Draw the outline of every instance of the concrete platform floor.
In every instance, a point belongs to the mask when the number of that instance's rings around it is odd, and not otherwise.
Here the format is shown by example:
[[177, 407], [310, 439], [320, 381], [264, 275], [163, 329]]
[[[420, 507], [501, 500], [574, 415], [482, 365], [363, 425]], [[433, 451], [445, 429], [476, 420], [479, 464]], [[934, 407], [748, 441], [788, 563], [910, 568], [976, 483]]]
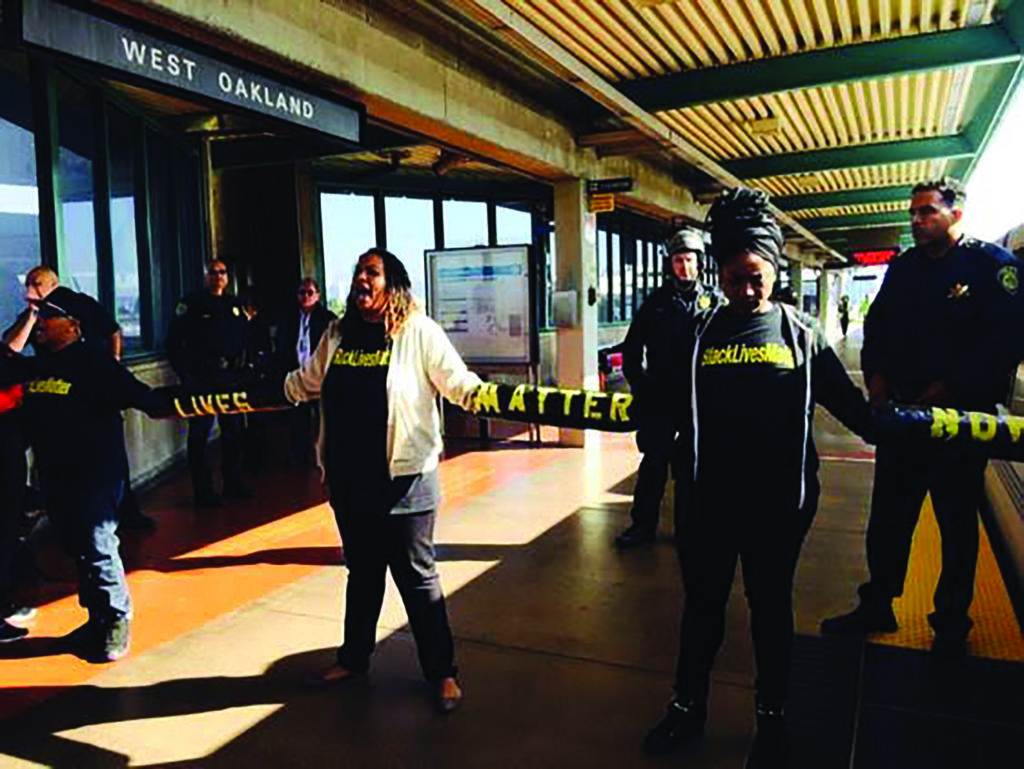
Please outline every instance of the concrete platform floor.
[[[156, 534], [128, 536], [125, 546], [136, 609], [132, 655], [114, 665], [92, 666], [63, 651], [58, 639], [82, 621], [65, 560], [51, 552], [43, 568], [56, 579], [43, 586], [40, 617], [29, 641], [0, 647], [0, 767], [585, 767], [678, 766], [725, 769], [742, 766], [753, 728], [753, 674], [747, 613], [738, 579], [729, 608], [726, 641], [716, 663], [709, 733], [700, 745], [663, 759], [647, 759], [638, 749], [645, 730], [658, 718], [669, 696], [682, 594], [673, 545], [667, 537], [650, 548], [620, 553], [610, 543], [627, 521], [637, 455], [630, 436], [601, 435], [585, 450], [505, 444], [486, 450], [460, 446], [440, 469], [445, 499], [435, 537], [466, 696], [464, 707], [447, 718], [434, 714], [397, 593], [389, 584], [372, 673], [368, 679], [325, 691], [305, 687], [304, 676], [329, 664], [339, 639], [345, 576], [334, 523], [313, 474], [269, 468], [259, 475], [256, 500], [214, 512], [193, 513], [183, 477], [152, 491], [143, 501], [161, 523]], [[1020, 662], [981, 658], [939, 670], [913, 643], [890, 647], [832, 642], [817, 637], [821, 618], [851, 605], [855, 586], [865, 576], [863, 545], [873, 453], [824, 414], [816, 421], [824, 494], [798, 570], [793, 715], [798, 767], [1018, 766], [1024, 681]], [[979, 595], [978, 634], [999, 611], [997, 584]], [[900, 608], [902, 618], [920, 610], [916, 604]], [[926, 573], [918, 593], [931, 593]], [[935, 546], [926, 536], [914, 551]]]

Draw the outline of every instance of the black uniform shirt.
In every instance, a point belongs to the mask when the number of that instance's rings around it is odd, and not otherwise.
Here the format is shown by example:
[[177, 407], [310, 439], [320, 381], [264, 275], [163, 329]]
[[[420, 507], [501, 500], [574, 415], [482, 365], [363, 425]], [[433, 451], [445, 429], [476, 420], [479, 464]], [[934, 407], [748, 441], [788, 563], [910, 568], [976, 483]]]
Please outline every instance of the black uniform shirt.
[[436, 471], [391, 479], [388, 465], [387, 448], [388, 403], [387, 376], [392, 347], [386, 336], [383, 323], [369, 323], [356, 319], [343, 325], [342, 342], [333, 357], [321, 389], [326, 431], [325, 464], [333, 501], [344, 499], [346, 504], [394, 513], [413, 513], [436, 509], [439, 497]]
[[111, 482], [126, 478], [127, 469], [121, 412], [125, 407], [159, 412], [165, 409], [164, 398], [134, 377], [128, 370], [109, 355], [82, 342], [78, 342], [59, 351], [35, 358], [35, 377], [26, 383], [24, 394], [24, 423], [26, 435], [33, 448], [40, 470], [45, 476], [61, 483]]
[[800, 457], [793, 454], [800, 451], [806, 392], [805, 376], [797, 368], [794, 350], [784, 337], [782, 308], [775, 304], [768, 312], [747, 316], [724, 311], [718, 312], [700, 339], [696, 365], [700, 433], [698, 446], [702, 466], [731, 474], [741, 486], [752, 482], [752, 473], [760, 480], [769, 477], [780, 464], [788, 466]]
[[178, 303], [167, 337], [168, 354], [175, 371], [184, 380], [196, 379], [206, 381], [222, 372], [236, 370], [243, 366], [248, 339], [246, 315], [237, 297], [225, 294], [218, 297], [203, 289], [190, 295]]
[[900, 255], [890, 265], [866, 319], [861, 365], [868, 380], [876, 371], [887, 377], [895, 399], [911, 403], [933, 382], [943, 382], [953, 393], [952, 407], [992, 410], [1008, 393], [1009, 375], [1021, 354], [1021, 310], [1024, 294], [1020, 287], [1019, 261], [1012, 255], [995, 245], [965, 238], [942, 259], [933, 259], [915, 247]]

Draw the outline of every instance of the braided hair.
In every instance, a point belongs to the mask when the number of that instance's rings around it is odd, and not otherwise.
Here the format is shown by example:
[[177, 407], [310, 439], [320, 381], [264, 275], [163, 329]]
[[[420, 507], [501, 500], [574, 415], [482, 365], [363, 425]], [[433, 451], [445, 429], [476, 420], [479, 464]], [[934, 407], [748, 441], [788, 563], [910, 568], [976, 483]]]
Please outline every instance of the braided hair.
[[708, 214], [711, 237], [711, 253], [719, 265], [723, 265], [729, 261], [747, 252], [754, 253], [777, 266], [784, 240], [782, 232], [769, 206], [769, 197], [764, 191], [739, 187], [726, 190], [712, 206]]

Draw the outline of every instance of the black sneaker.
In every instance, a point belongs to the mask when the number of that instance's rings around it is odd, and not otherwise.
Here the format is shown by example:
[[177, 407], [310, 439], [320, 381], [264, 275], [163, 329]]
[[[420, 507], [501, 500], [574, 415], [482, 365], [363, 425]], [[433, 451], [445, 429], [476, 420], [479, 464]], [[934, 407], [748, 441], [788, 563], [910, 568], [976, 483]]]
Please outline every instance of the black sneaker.
[[664, 755], [686, 743], [695, 740], [703, 735], [706, 718], [706, 708], [700, 708], [694, 703], [681, 703], [674, 699], [670, 704], [665, 715], [646, 736], [643, 743], [643, 752], [649, 755]]
[[102, 642], [101, 655], [102, 659], [112, 662], [120, 659], [128, 653], [130, 636], [130, 622], [127, 617], [121, 617], [102, 624]]
[[898, 623], [890, 604], [884, 604], [880, 606], [872, 606], [861, 603], [854, 611], [823, 620], [820, 626], [821, 633], [827, 635], [862, 635], [870, 633], [888, 633], [895, 632], [898, 628]]
[[0, 643], [6, 643], [16, 641], [22, 639], [28, 634], [28, 630], [24, 628], [15, 626], [4, 620], [0, 620]]
[[757, 730], [745, 764], [745, 769], [784, 769], [789, 766], [789, 759], [791, 750], [789, 733], [783, 710], [779, 708], [768, 708], [759, 705], [757, 712]]
[[965, 658], [968, 653], [968, 636], [962, 632], [946, 631], [936, 633], [931, 646], [931, 651], [934, 656], [946, 660], [957, 660]]
[[33, 621], [38, 613], [36, 607], [20, 606], [9, 604], [4, 606], [0, 612], [0, 618], [13, 625], [22, 626]]
[[617, 547], [621, 549], [628, 549], [640, 546], [654, 543], [656, 538], [655, 532], [633, 524], [615, 538], [614, 542]]

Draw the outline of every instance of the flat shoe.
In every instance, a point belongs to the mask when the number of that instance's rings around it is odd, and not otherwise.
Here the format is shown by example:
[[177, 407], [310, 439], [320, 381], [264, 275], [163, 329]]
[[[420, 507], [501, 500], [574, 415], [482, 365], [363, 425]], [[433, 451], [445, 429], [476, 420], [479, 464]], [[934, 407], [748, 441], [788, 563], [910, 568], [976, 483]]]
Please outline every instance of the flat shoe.
[[437, 687], [435, 700], [438, 711], [443, 714], [450, 713], [459, 707], [463, 698], [463, 693], [457, 681], [454, 677], [449, 677], [442, 680]]

